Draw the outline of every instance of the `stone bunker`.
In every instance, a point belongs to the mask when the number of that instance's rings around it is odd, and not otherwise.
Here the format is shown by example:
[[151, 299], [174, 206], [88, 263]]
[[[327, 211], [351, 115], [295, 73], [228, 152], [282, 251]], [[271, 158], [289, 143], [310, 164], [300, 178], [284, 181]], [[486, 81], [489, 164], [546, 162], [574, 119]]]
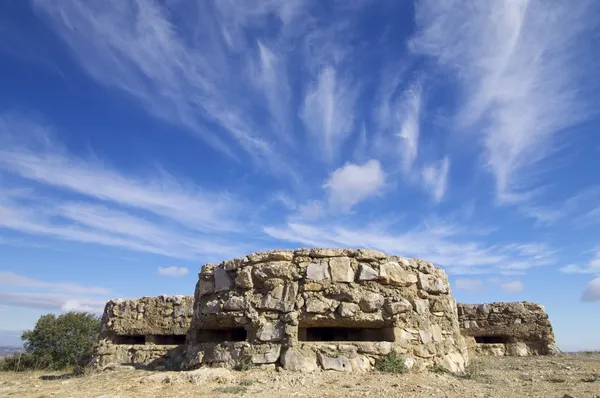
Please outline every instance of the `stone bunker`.
[[311, 371], [320, 369], [344, 371], [367, 371], [391, 351], [400, 354], [409, 368], [421, 369], [436, 364], [454, 372], [464, 370], [469, 353], [473, 355], [546, 355], [558, 353], [551, 325], [543, 306], [529, 302], [474, 304], [457, 304], [451, 295], [447, 276], [443, 270], [419, 259], [390, 256], [374, 250], [326, 249], [301, 249], [260, 252], [215, 265], [209, 263], [201, 269], [194, 296], [171, 296], [145, 297], [134, 300], [111, 300], [106, 304], [99, 343], [94, 359], [95, 365], [102, 368], [117, 364], [130, 364], [153, 368], [190, 369], [202, 366], [244, 367], [250, 365], [280, 366], [288, 370]]
[[245, 361], [256, 365], [279, 364], [285, 369], [311, 371], [319, 368], [343, 371], [367, 371], [392, 350], [401, 354], [409, 367], [423, 368], [428, 365], [438, 364], [454, 371], [462, 371], [467, 361], [467, 350], [459, 329], [455, 302], [451, 295], [445, 272], [425, 261], [387, 255], [373, 250], [301, 249], [256, 253], [216, 265], [206, 265], [201, 270], [195, 292], [192, 323], [187, 335], [184, 369], [203, 365], [242, 366]]
[[156, 297], [145, 297], [134, 300], [112, 300], [107, 302], [102, 319], [102, 323], [99, 343], [94, 360], [96, 366], [103, 368], [112, 364], [150, 365], [154, 367], [166, 367], [180, 362], [183, 352], [186, 334], [189, 329], [192, 317], [193, 297], [187, 296], [163, 296]]
[[554, 355], [560, 352], [555, 344], [553, 329], [548, 316], [543, 306], [539, 304], [528, 302], [495, 302], [484, 304], [458, 304], [458, 313], [461, 330], [471, 353], [477, 355], [505, 356]]

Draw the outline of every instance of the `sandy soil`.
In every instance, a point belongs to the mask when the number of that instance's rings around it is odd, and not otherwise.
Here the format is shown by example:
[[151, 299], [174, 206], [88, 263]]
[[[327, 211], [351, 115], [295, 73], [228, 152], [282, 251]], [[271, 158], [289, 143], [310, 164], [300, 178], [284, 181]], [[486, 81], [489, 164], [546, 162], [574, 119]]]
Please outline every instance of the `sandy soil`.
[[254, 369], [244, 372], [238, 372], [221, 369], [204, 370], [192, 372], [152, 372], [128, 369], [122, 369], [76, 377], [38, 372], [16, 373], [0, 373], [0, 397], [84, 397], [89, 398], [168, 397], [232, 397], [236, 396], [259, 397], [471, 397], [549, 397], [600, 398], [600, 353], [589, 354], [565, 355], [556, 357], [498, 358], [482, 358], [470, 376], [459, 376], [431, 371], [419, 373], [393, 374], [375, 372], [367, 374], [349, 374], [329, 371], [312, 374], [304, 374], [281, 371]]

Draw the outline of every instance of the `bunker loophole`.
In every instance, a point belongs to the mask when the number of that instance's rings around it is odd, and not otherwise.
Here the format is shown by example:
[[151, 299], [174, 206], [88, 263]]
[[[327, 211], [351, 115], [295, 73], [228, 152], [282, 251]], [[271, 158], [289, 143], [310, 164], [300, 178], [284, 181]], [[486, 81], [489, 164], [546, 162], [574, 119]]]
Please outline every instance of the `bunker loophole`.
[[203, 329], [198, 331], [196, 338], [197, 343], [206, 343], [204, 342], [215, 343], [237, 341], [245, 341], [247, 338], [247, 331], [243, 328], [230, 328], [228, 329]]
[[363, 341], [376, 342], [383, 341], [394, 342], [394, 337], [393, 328], [389, 327], [385, 328], [371, 328], [349, 327], [300, 327], [298, 331], [298, 336], [300, 341]]
[[496, 336], [474, 336], [476, 343], [481, 344], [506, 344], [510, 342], [510, 336], [498, 335], [494, 335]]
[[113, 339], [114, 344], [127, 345], [141, 345], [145, 344], [146, 340], [146, 336], [142, 335], [118, 335]]

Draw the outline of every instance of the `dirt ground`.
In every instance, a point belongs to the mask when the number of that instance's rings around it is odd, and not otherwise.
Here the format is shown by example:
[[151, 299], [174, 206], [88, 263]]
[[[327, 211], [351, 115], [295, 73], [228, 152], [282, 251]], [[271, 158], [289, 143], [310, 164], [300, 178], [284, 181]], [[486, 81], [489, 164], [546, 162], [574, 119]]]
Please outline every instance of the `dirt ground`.
[[550, 398], [555, 397], [600, 398], [600, 353], [587, 354], [563, 355], [556, 357], [505, 357], [496, 358], [490, 357], [478, 359], [470, 375], [460, 376], [432, 371], [417, 373], [393, 374], [374, 372], [367, 374], [352, 374], [329, 371], [309, 374], [257, 369], [241, 372], [218, 369], [201, 370], [190, 372], [155, 372], [127, 369], [114, 370], [74, 377], [63, 375], [37, 372], [15, 373], [0, 373], [0, 397], [84, 397], [88, 398], [209, 397], [393, 397], [531, 397]]

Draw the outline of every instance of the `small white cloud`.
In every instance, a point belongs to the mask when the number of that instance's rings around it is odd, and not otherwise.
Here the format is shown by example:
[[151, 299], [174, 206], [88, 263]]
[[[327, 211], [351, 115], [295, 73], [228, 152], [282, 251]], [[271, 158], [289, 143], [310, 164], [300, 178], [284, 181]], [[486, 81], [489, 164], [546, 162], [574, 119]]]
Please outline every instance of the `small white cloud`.
[[581, 298], [582, 301], [589, 302], [600, 301], [600, 277], [599, 277], [589, 282]]
[[173, 277], [181, 277], [187, 275], [189, 271], [186, 267], [180, 267], [172, 266], [170, 267], [159, 267], [157, 271], [159, 275], [161, 275]]
[[501, 284], [500, 287], [503, 291], [510, 292], [520, 292], [524, 290], [524, 286], [522, 282], [520, 281], [512, 281]]
[[481, 291], [485, 289], [485, 286], [483, 281], [479, 279], [458, 279], [455, 281], [455, 285], [456, 289], [460, 290], [475, 291]]
[[356, 204], [370, 197], [377, 195], [385, 183], [385, 175], [378, 160], [372, 159], [361, 165], [349, 163], [333, 172], [329, 180], [324, 186], [329, 192], [329, 203], [331, 207], [336, 208], [343, 212], [347, 212]]
[[597, 250], [593, 258], [586, 264], [582, 266], [574, 264], [570, 264], [564, 267], [560, 268], [560, 272], [561, 271], [565, 273], [578, 274], [600, 274], [600, 250]]
[[445, 157], [436, 164], [424, 166], [422, 170], [422, 181], [423, 185], [431, 194], [435, 200], [437, 202], [441, 201], [446, 191], [448, 174], [450, 165], [449, 157]]
[[402, 141], [403, 170], [408, 173], [411, 169], [417, 157], [420, 128], [419, 124], [420, 120], [421, 102], [421, 95], [422, 91], [420, 85], [416, 85], [406, 92], [406, 108], [400, 132], [398, 134]]

